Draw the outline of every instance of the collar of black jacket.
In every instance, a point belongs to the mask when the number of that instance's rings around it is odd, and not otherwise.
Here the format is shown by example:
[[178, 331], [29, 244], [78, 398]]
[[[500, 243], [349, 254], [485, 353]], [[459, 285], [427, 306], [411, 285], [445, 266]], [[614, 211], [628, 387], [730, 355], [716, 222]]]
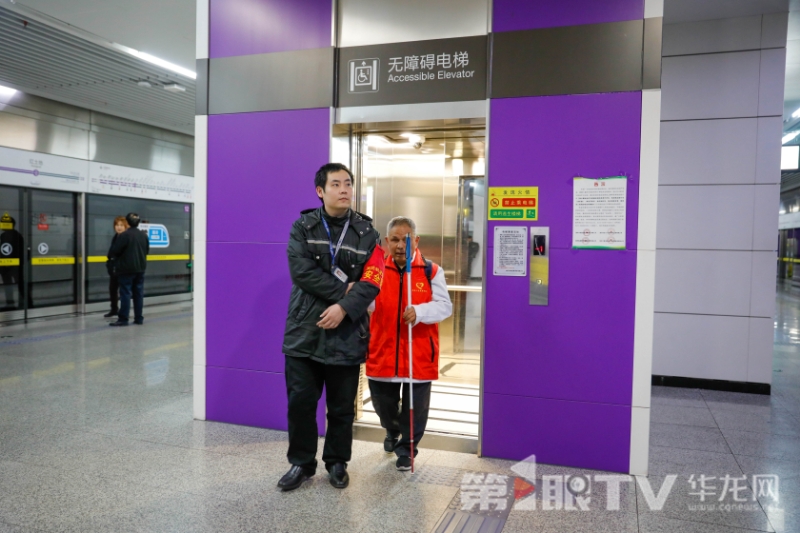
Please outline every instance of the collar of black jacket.
[[[369, 217], [352, 209], [350, 211], [350, 224], [361, 236], [370, 228], [372, 219]], [[309, 230], [321, 222], [323, 214], [323, 207], [318, 207], [316, 208], [308, 209], [301, 211], [304, 226]]]
[[335, 217], [330, 215], [330, 214], [323, 210], [321, 214], [322, 216], [329, 224], [337, 226], [343, 226], [347, 220], [351, 217], [351, 211], [349, 208], [348, 211], [343, 215], [339, 217]]

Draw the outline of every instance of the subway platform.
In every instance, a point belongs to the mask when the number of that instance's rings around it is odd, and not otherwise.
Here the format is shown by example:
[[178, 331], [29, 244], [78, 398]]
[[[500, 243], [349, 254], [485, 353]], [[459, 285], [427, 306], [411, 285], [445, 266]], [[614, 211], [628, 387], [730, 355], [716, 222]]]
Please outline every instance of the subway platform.
[[331, 488], [322, 467], [315, 478], [296, 491], [282, 494], [275, 485], [286, 469], [286, 432], [192, 420], [192, 325], [190, 304], [146, 308], [145, 327], [108, 328], [100, 315], [46, 320], [0, 327], [0, 533], [55, 532], [451, 532], [689, 532], [800, 531], [800, 297], [778, 290], [772, 396], [653, 386], [649, 477], [617, 476], [609, 482], [608, 473], [494, 459], [422, 447], [415, 475], [397, 470], [378, 442], [355, 441], [349, 471], [352, 483], [345, 491]]

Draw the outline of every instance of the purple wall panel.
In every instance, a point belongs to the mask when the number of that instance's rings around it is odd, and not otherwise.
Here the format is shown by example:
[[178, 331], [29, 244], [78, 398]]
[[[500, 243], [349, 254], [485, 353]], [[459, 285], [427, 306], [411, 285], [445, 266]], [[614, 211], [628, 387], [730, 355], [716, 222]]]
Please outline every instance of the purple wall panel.
[[[631, 399], [636, 261], [636, 253], [629, 251], [568, 250], [551, 248], [549, 306], [532, 306], [528, 305], [529, 278], [489, 276], [486, 285], [485, 346], [484, 391], [491, 393], [631, 405]], [[489, 251], [487, 271], [492, 272], [492, 250]]]
[[644, 0], [493, 0], [493, 32], [511, 31], [564, 26], [601, 23], [641, 19], [644, 17]]
[[[281, 348], [291, 282], [289, 277], [285, 247], [292, 222], [298, 218], [301, 210], [320, 205], [313, 188], [313, 173], [329, 159], [329, 109], [317, 109], [209, 116], [207, 312], [207, 419], [283, 430], [287, 429], [284, 360]], [[324, 393], [316, 415], [321, 433], [325, 430]]]
[[[641, 92], [614, 93], [499, 99], [491, 101], [491, 134], [490, 186], [539, 186], [540, 211], [537, 225], [551, 226], [551, 248], [571, 248], [573, 177], [597, 178], [624, 174], [628, 176], [626, 243], [629, 250], [636, 249], [638, 221], [638, 181], [641, 107]], [[491, 240], [494, 222], [489, 227]]]
[[281, 348], [291, 285], [286, 256], [286, 244], [224, 243], [207, 243], [207, 277], [207, 362], [209, 366], [277, 372], [284, 372], [284, 358]]
[[573, 402], [536, 398], [491, 394], [485, 394], [483, 406], [483, 439], [482, 452], [484, 456], [521, 460], [532, 454], [536, 455], [536, 462], [618, 472], [628, 472], [630, 443], [630, 409], [624, 406]]
[[332, 27], [332, 0], [210, 0], [210, 57], [214, 58], [330, 47], [331, 43]]
[[[540, 220], [525, 225], [550, 226], [550, 303], [545, 308], [527, 305], [528, 278], [490, 276], [486, 281], [483, 451], [486, 455], [519, 459], [534, 453], [544, 462], [627, 472], [629, 451], [635, 297], [641, 92], [492, 99], [491, 112], [489, 180], [491, 186], [539, 186]], [[627, 251], [571, 250], [573, 177], [599, 178], [616, 175], [628, 175], [627, 228]], [[493, 230], [500, 222], [490, 222], [487, 253], [491, 263]], [[529, 426], [518, 424], [521, 412]], [[588, 451], [585, 442], [594, 442]], [[582, 443], [572, 448], [570, 442]]]
[[207, 366], [206, 372], [206, 415], [209, 420], [283, 430], [288, 430], [286, 386], [283, 374]]
[[[292, 222], [298, 218], [301, 210], [321, 205], [313, 187], [314, 174], [320, 166], [328, 162], [330, 138], [329, 109], [315, 109], [209, 116], [208, 166], [208, 242], [240, 242], [287, 243]], [[285, 311], [281, 301], [281, 313]]]

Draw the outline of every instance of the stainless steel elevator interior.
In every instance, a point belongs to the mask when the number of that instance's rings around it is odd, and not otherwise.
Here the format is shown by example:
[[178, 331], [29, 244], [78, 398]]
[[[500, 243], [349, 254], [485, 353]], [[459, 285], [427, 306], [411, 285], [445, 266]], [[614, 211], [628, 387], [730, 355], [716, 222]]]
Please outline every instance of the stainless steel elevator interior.
[[[484, 119], [449, 120], [341, 125], [334, 130], [333, 159], [350, 164], [356, 179], [356, 209], [373, 218], [376, 227], [384, 237], [388, 221], [395, 216], [407, 216], [415, 221], [423, 255], [443, 268], [453, 306], [453, 316], [440, 324], [440, 379], [433, 383], [428, 432], [473, 437], [477, 437], [479, 428], [479, 392], [481, 377], [481, 356], [485, 198], [486, 132]], [[365, 376], [362, 383], [357, 424], [380, 425], [371, 405]]]

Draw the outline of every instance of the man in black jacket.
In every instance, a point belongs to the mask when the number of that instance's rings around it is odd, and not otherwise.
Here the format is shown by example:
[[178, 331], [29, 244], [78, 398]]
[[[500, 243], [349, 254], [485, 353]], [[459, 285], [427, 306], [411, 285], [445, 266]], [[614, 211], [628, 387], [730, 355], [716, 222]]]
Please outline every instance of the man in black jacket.
[[109, 326], [127, 326], [129, 322], [130, 301], [133, 295], [134, 309], [134, 324], [143, 325], [143, 288], [147, 257], [149, 250], [149, 241], [146, 233], [137, 229], [141, 219], [137, 213], [128, 213], [125, 218], [130, 227], [125, 231], [118, 235], [108, 254], [108, 258], [114, 262], [114, 268], [118, 278], [120, 297], [118, 320]]
[[351, 457], [353, 423], [355, 415], [355, 400], [358, 388], [360, 364], [365, 362], [369, 344], [369, 319], [367, 308], [379, 293], [384, 263], [379, 234], [371, 225], [371, 219], [350, 209], [353, 188], [352, 175], [344, 165], [331, 163], [321, 167], [315, 177], [316, 192], [324, 205], [320, 208], [305, 210], [292, 227], [287, 249], [292, 286], [283, 345], [288, 402], [289, 447], [287, 457], [292, 466], [277, 484], [283, 491], [294, 490], [315, 474], [318, 433], [316, 418], [317, 403], [325, 386], [328, 424], [322, 457], [334, 488], [345, 488], [349, 482], [346, 466]]

